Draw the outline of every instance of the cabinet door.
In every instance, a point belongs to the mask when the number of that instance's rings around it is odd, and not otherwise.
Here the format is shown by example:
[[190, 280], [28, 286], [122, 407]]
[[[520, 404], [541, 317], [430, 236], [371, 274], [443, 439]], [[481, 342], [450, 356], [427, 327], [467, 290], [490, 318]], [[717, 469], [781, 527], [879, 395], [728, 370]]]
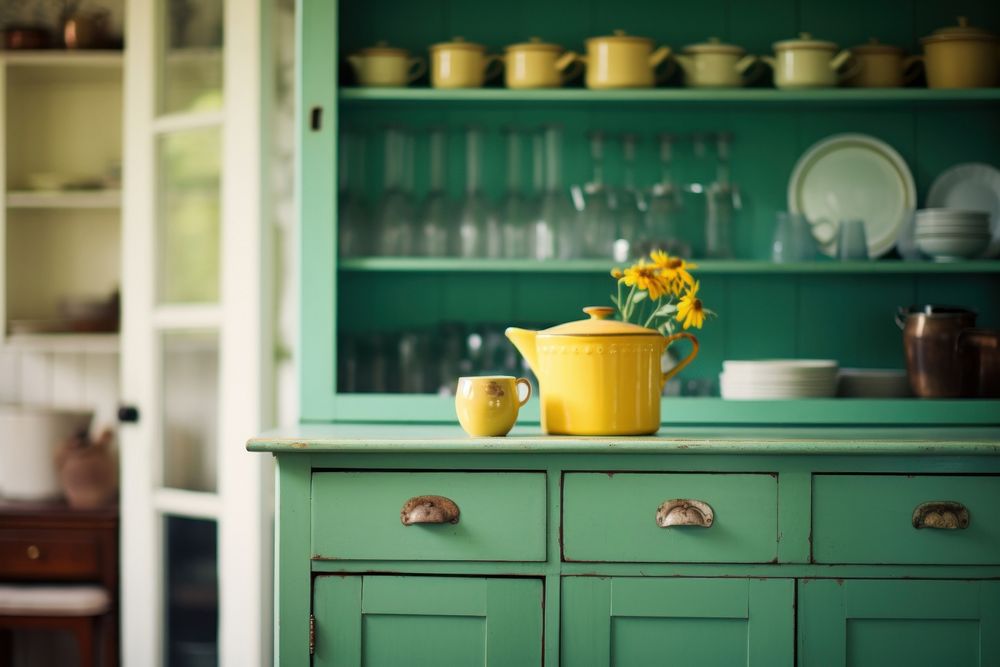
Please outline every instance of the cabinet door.
[[787, 579], [750, 580], [746, 579], [683, 579], [567, 577], [562, 582], [561, 662], [568, 667], [587, 665], [624, 667], [654, 665], [756, 665], [774, 667], [792, 664], [794, 647], [794, 581]]
[[1000, 665], [1000, 581], [893, 581], [871, 580], [802, 580], [799, 586], [799, 656], [802, 665], [850, 665], [854, 667], [905, 665], [909, 667], [948, 665], [954, 667]]
[[315, 650], [313, 666], [370, 667], [406, 665], [412, 667], [450, 665], [504, 667], [517, 667], [541, 664], [543, 628], [542, 622], [543, 588], [540, 579], [442, 577], [346, 576], [329, 575], [316, 578], [314, 586]]

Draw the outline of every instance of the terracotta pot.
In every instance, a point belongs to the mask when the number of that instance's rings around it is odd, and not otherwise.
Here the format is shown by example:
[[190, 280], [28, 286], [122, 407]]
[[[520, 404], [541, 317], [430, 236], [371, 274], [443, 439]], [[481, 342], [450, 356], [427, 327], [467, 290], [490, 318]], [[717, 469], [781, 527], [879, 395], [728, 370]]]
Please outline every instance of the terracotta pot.
[[97, 441], [91, 441], [85, 436], [77, 437], [66, 441], [57, 455], [56, 460], [60, 484], [69, 505], [74, 508], [91, 509], [102, 507], [112, 504], [117, 496], [118, 486], [118, 464], [112, 445], [113, 436], [110, 430], [105, 430]]

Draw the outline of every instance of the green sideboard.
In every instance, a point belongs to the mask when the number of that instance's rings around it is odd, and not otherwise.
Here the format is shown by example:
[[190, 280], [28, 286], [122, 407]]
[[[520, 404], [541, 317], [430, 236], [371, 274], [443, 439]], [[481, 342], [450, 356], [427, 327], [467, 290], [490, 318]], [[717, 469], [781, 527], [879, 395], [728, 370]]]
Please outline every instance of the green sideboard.
[[[608, 439], [541, 436], [530, 429], [517, 429], [506, 439], [468, 439], [455, 426], [309, 425], [255, 438], [248, 449], [275, 454], [278, 469], [277, 508], [276, 662], [285, 665], [455, 666], [590, 665], [1000, 665], [1000, 429], [994, 427], [904, 428], [846, 428], [675, 427], [656, 437]], [[459, 507], [457, 523], [403, 525], [400, 512], [409, 498], [442, 495]], [[703, 512], [685, 516], [694, 524], [659, 526], [658, 509], [668, 500], [700, 501]], [[914, 521], [938, 525], [953, 519], [958, 528], [914, 527]], [[957, 505], [915, 512], [921, 505], [946, 501]]]

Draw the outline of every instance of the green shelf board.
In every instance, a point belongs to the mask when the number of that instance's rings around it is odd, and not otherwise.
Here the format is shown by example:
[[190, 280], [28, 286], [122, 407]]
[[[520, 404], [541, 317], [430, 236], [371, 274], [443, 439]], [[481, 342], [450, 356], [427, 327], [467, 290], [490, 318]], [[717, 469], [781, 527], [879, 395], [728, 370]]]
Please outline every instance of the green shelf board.
[[[942, 274], [987, 274], [1000, 273], [1000, 261], [985, 260], [956, 262], [855, 261], [849, 262], [825, 261], [789, 263], [777, 263], [755, 260], [694, 260], [698, 265], [698, 272], [704, 274]], [[595, 259], [542, 261], [526, 259], [484, 259], [393, 257], [365, 257], [340, 260], [339, 267], [343, 271], [416, 272], [542, 273], [607, 273], [615, 263], [608, 260]]]
[[[662, 424], [667, 425], [796, 425], [875, 426], [991, 425], [1000, 425], [1000, 400], [865, 399], [815, 399], [758, 401], [692, 397], [688, 398], [663, 398], [661, 405]], [[433, 395], [379, 394], [338, 394], [333, 401], [335, 422], [428, 423], [456, 423], [453, 397]], [[519, 424], [539, 424], [539, 403], [534, 397], [520, 412]]]
[[459, 89], [413, 88], [341, 88], [338, 97], [343, 103], [392, 103], [396, 102], [445, 103], [576, 103], [608, 103], [693, 104], [804, 105], [812, 104], [833, 105], [991, 104], [1000, 103], [1000, 88], [956, 89], [898, 88], [894, 89], [846, 89], [836, 88], [801, 90], [781, 90], [766, 88], [725, 89], [663, 88], [608, 90], [592, 90], [572, 88], [525, 90], [511, 90], [500, 88]]

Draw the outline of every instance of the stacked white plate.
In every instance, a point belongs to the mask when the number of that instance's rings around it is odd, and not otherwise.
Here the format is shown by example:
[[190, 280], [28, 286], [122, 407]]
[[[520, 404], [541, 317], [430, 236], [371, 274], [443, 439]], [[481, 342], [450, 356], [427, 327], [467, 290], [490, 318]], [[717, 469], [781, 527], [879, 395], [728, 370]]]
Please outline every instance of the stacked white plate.
[[990, 212], [952, 209], [924, 209], [916, 212], [915, 235], [916, 245], [924, 253], [935, 259], [944, 261], [976, 258], [982, 256], [989, 246], [992, 239]]
[[762, 360], [758, 361], [724, 361], [720, 382], [722, 398], [756, 400], [834, 397], [837, 387], [838, 365], [835, 360]]

